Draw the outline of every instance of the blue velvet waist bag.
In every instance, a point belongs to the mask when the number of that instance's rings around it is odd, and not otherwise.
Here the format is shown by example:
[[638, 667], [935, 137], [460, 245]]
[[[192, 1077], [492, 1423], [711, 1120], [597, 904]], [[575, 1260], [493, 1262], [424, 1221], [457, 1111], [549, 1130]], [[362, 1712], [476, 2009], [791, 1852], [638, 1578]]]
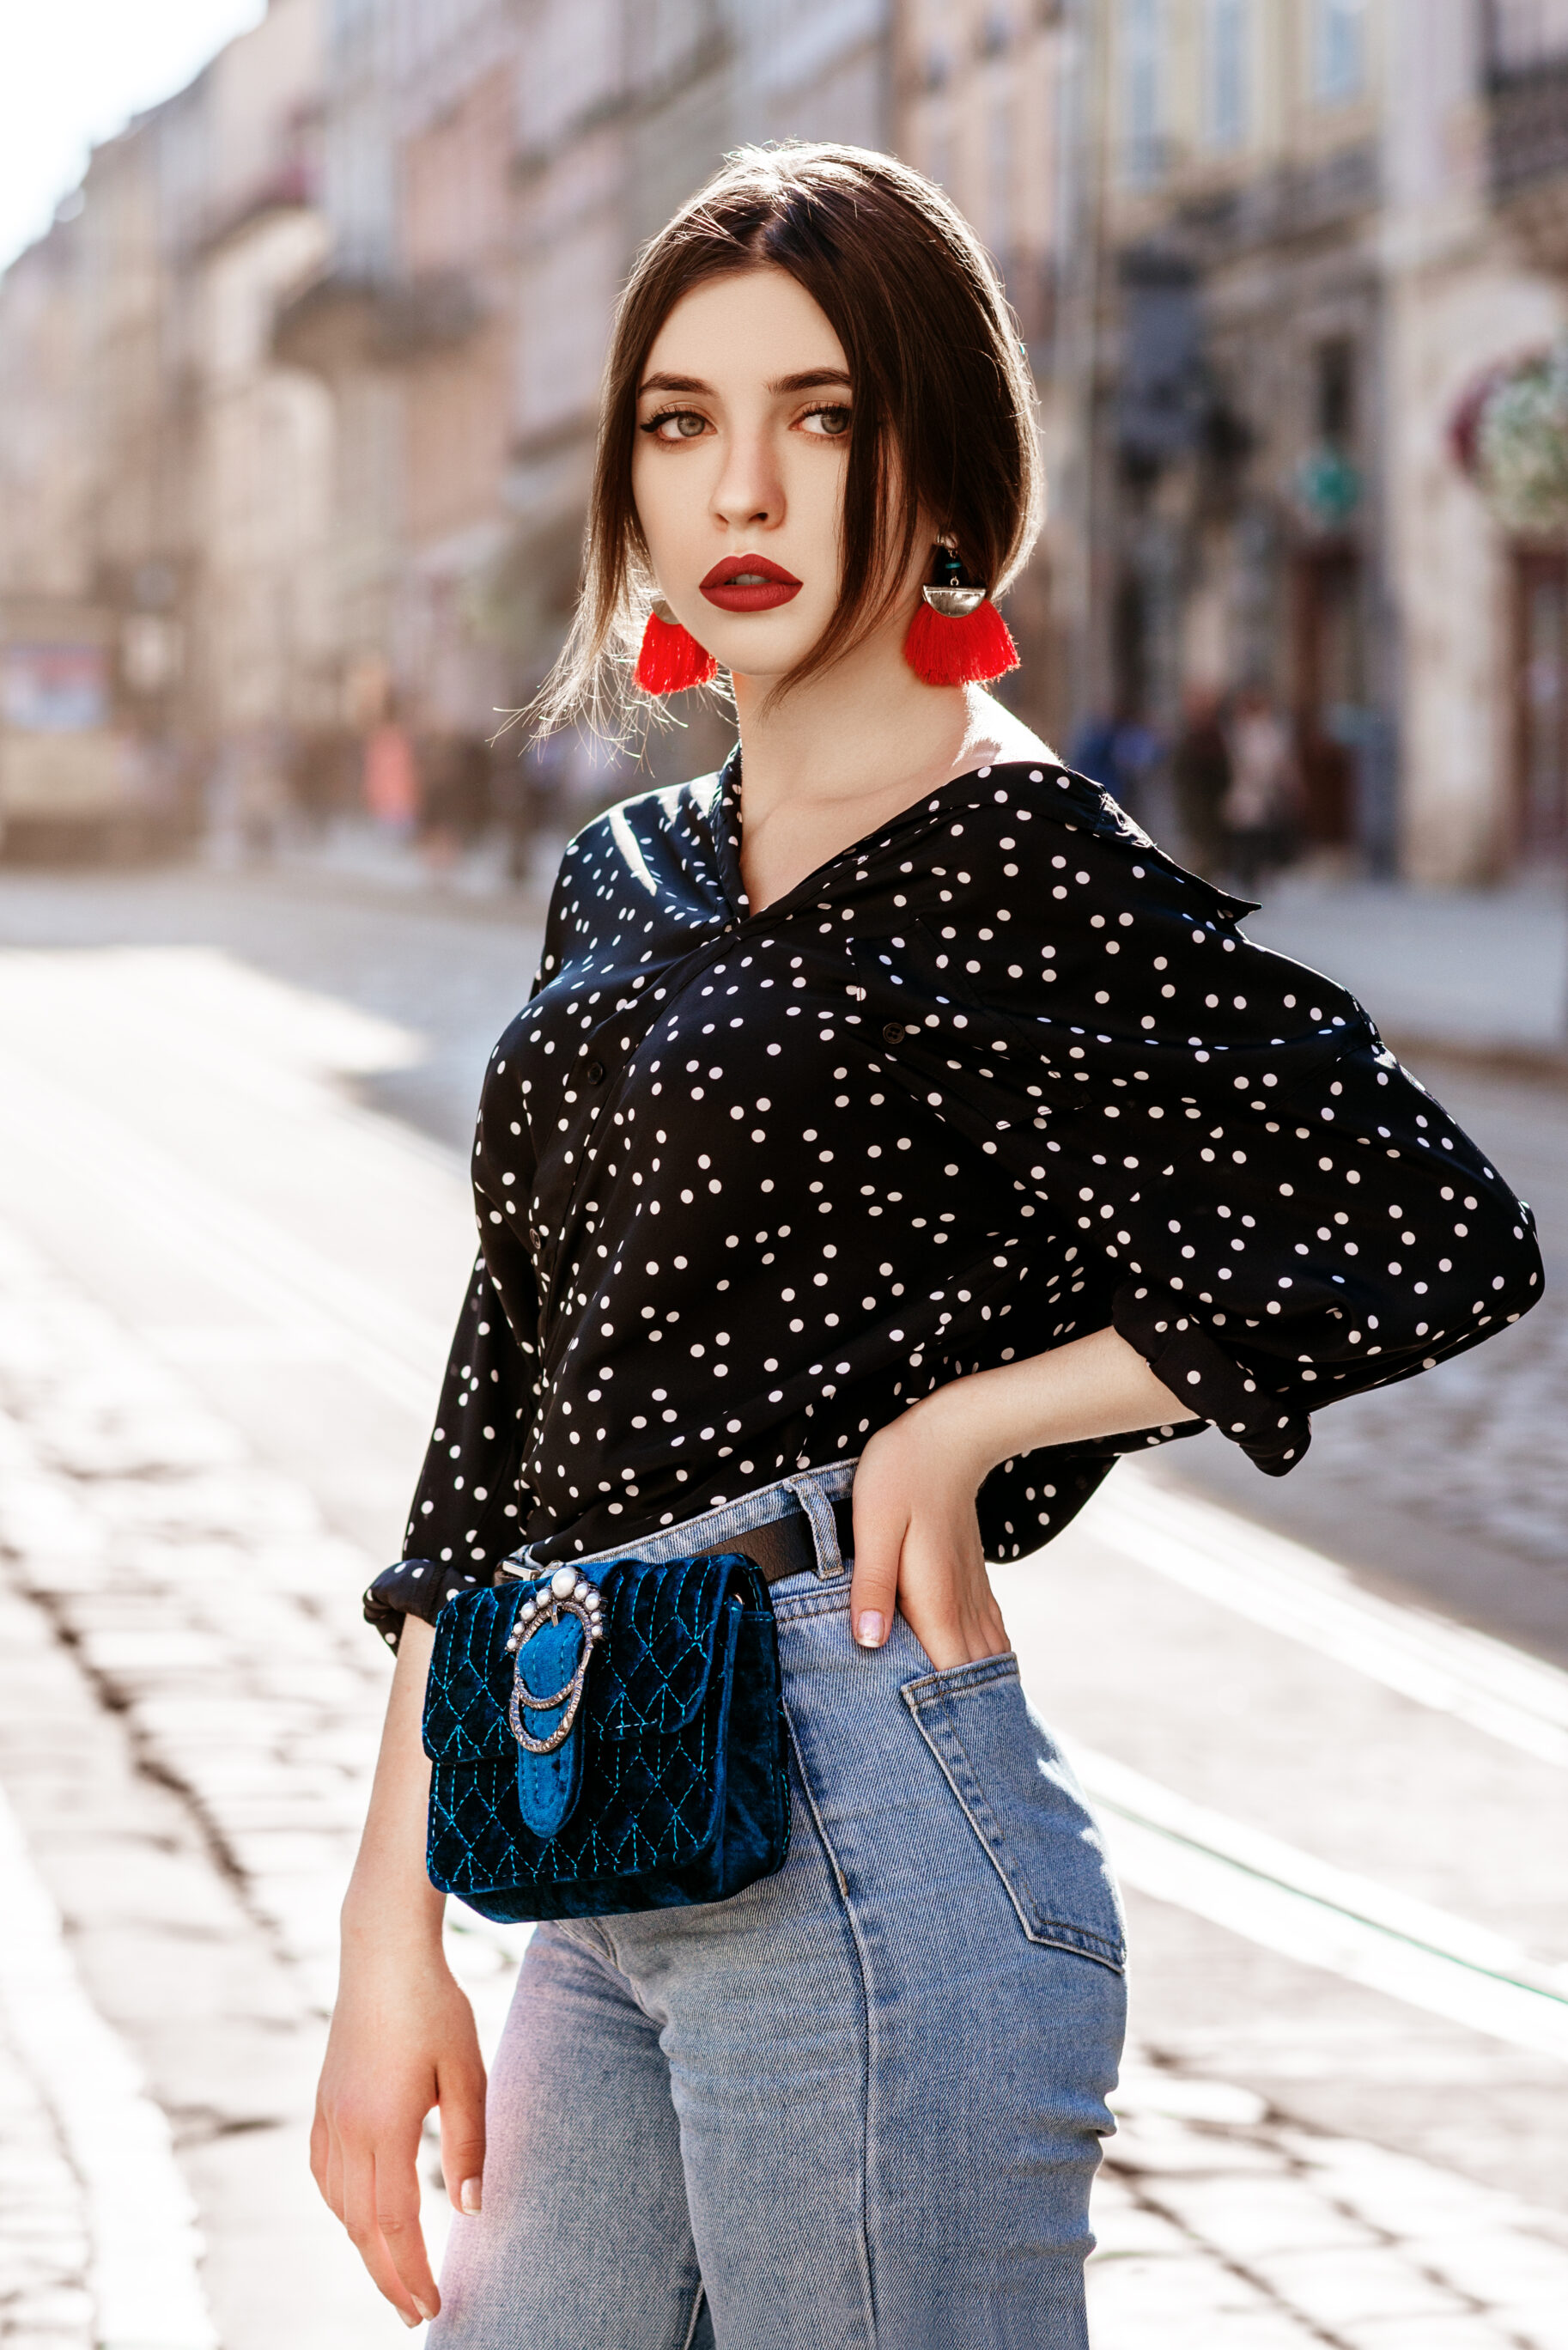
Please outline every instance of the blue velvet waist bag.
[[783, 1865], [789, 1841], [789, 1795], [775, 1619], [763, 1575], [742, 1555], [649, 1563], [633, 1559], [551, 1571], [453, 1596], [440, 1610], [427, 1685], [422, 1733], [431, 1766], [427, 1864], [431, 1882], [492, 1919], [509, 1921], [607, 1914], [723, 1900]]

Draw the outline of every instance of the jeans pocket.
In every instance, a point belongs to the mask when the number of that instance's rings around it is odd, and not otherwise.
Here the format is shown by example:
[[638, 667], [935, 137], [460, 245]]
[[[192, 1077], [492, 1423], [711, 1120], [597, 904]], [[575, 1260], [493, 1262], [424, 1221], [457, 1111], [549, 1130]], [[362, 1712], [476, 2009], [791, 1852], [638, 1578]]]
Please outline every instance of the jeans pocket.
[[1119, 1899], [1097, 1826], [1070, 1766], [1023, 1695], [1016, 1657], [1004, 1655], [923, 1675], [902, 1685], [902, 1699], [1005, 1889], [1029, 1940], [1073, 1950], [1118, 1971], [1125, 1966], [1125, 1931]]

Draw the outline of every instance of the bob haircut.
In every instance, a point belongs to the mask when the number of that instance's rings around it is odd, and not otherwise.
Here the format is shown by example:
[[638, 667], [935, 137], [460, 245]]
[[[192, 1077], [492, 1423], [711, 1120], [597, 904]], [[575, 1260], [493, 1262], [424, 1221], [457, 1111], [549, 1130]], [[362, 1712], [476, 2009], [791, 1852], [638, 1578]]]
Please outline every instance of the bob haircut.
[[923, 514], [953, 540], [967, 574], [999, 593], [1018, 572], [1037, 532], [1040, 495], [1033, 380], [996, 270], [968, 224], [941, 190], [894, 158], [852, 146], [795, 143], [741, 148], [641, 251], [618, 307], [604, 384], [578, 612], [567, 643], [529, 714], [542, 733], [580, 719], [614, 735], [628, 710], [627, 672], [656, 589], [631, 487], [638, 395], [649, 351], [666, 318], [686, 293], [718, 277], [773, 265], [786, 271], [819, 305], [845, 349], [852, 387], [852, 418], [842, 521], [843, 567], [838, 605], [820, 639], [780, 684], [783, 692], [823, 671], [859, 643], [890, 611], [913, 554]]

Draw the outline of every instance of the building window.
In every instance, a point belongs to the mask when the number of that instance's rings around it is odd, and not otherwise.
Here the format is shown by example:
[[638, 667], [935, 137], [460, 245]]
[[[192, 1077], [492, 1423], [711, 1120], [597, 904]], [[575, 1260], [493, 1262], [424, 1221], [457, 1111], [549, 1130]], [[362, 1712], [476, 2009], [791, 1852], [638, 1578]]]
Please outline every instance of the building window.
[[1248, 0], [1209, 0], [1206, 50], [1207, 87], [1206, 126], [1209, 143], [1216, 149], [1230, 150], [1241, 146], [1246, 139], [1248, 109]]
[[1316, 423], [1319, 439], [1336, 448], [1345, 448], [1354, 439], [1355, 431], [1356, 356], [1355, 342], [1349, 338], [1337, 337], [1320, 343], [1314, 352]]
[[1165, 74], [1163, 0], [1123, 0], [1122, 17], [1124, 151], [1126, 177], [1135, 185], [1149, 185], [1160, 178], [1164, 159], [1163, 119]]
[[1561, 61], [1568, 53], [1568, 0], [1493, 0], [1489, 15], [1490, 64], [1504, 70], [1518, 70], [1536, 65]]
[[1316, 98], [1324, 104], [1340, 104], [1359, 97], [1366, 85], [1366, 0], [1315, 0], [1314, 83]]

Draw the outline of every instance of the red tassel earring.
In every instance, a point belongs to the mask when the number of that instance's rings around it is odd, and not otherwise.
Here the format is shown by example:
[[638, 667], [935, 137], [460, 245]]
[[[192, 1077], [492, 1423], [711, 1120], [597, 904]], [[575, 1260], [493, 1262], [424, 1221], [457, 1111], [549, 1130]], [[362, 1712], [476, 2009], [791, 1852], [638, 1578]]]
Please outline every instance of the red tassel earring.
[[962, 568], [953, 549], [945, 546], [939, 549], [942, 576], [938, 582], [922, 587], [922, 598], [903, 645], [906, 659], [921, 681], [937, 687], [991, 681], [1020, 666], [1018, 652], [1004, 620], [991, 601], [985, 586], [962, 585]]
[[676, 619], [669, 605], [660, 598], [654, 606], [648, 619], [635, 671], [636, 684], [651, 696], [662, 696], [708, 683], [717, 673], [718, 663]]

